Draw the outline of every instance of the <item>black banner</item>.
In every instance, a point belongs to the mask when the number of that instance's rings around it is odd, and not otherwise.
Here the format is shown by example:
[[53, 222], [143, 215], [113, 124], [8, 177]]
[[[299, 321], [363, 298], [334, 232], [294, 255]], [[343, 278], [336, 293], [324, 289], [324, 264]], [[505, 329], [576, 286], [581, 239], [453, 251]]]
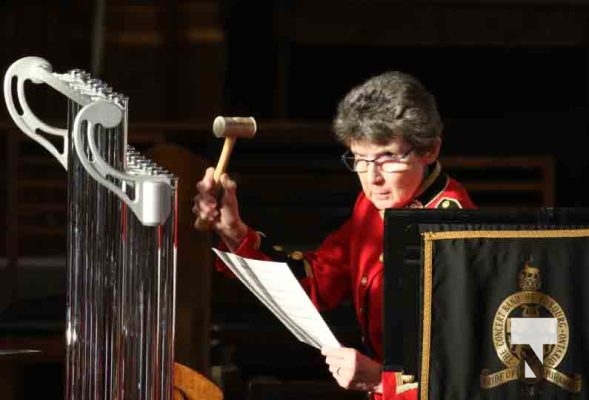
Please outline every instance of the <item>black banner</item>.
[[[509, 224], [468, 224], [420, 224], [413, 227], [419, 238], [419, 260], [406, 263], [394, 272], [385, 269], [385, 369], [395, 369], [413, 364], [409, 359], [416, 358], [416, 372], [421, 400], [589, 399], [587, 376], [589, 365], [589, 229]], [[396, 249], [388, 249], [385, 242], [385, 268], [392, 269], [391, 261], [399, 258], [401, 252], [406, 260], [416, 246], [406, 239], [400, 239], [402, 250], [397, 240]], [[516, 321], [519, 333], [523, 326], [535, 326], [524, 332], [526, 340], [517, 343], [514, 338]], [[399, 348], [394, 342], [405, 343], [404, 357], [398, 357]], [[417, 345], [416, 351], [407, 350], [408, 343]], [[391, 296], [398, 304], [392, 307]], [[544, 343], [539, 346], [525, 341]], [[384, 240], [393, 240], [389, 234]], [[527, 319], [536, 319], [532, 325]], [[412, 310], [414, 303], [419, 312]], [[416, 296], [409, 294], [414, 289]]]
[[[421, 399], [514, 399], [527, 398], [550, 399], [587, 399], [587, 391], [582, 378], [586, 374], [585, 360], [589, 360], [589, 304], [589, 230], [514, 230], [431, 232], [424, 234], [423, 307], [421, 373]], [[543, 354], [535, 354], [526, 346], [511, 343], [510, 322], [511, 318], [556, 318], [556, 343], [543, 346]], [[533, 356], [543, 357], [541, 378], [525, 378], [525, 363], [532, 364]]]

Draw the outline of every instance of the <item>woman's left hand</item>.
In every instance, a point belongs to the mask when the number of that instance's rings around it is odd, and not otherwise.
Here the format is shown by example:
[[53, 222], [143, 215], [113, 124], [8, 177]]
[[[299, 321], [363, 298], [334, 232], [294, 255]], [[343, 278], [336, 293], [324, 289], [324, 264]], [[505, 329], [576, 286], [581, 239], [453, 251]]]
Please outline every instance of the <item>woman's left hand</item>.
[[326, 357], [326, 362], [329, 366], [329, 370], [340, 386], [346, 389], [377, 392], [381, 391], [380, 386], [382, 369], [381, 364], [364, 355], [352, 348], [340, 347], [341, 348], [323, 347], [320, 352]]

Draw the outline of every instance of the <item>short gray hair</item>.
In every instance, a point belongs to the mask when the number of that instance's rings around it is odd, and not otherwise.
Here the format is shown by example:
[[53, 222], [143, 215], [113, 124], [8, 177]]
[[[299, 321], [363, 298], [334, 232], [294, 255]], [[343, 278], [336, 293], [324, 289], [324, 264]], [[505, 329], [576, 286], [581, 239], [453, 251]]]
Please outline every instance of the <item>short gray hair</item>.
[[396, 137], [401, 137], [414, 146], [419, 153], [432, 148], [437, 139], [442, 135], [443, 124], [438, 112], [435, 99], [416, 78], [408, 74], [396, 71], [391, 71], [371, 78], [358, 86], [354, 87], [339, 103], [336, 116], [333, 122], [333, 128], [338, 140], [348, 146], [353, 141], [367, 141], [378, 144], [386, 144]]

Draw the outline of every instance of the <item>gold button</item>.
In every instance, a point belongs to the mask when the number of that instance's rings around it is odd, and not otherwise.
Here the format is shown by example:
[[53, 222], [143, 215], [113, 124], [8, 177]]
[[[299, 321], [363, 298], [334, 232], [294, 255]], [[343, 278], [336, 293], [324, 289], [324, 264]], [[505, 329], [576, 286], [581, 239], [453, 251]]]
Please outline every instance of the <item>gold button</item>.
[[278, 245], [274, 245], [272, 248], [276, 251], [284, 251], [284, 248], [283, 247]]
[[361, 284], [362, 286], [366, 286], [367, 285], [367, 281], [368, 281], [366, 276], [363, 276], [361, 280]]
[[362, 314], [363, 310], [363, 308], [361, 307], [359, 307], [359, 313]]
[[290, 256], [293, 260], [302, 260], [304, 257], [303, 253], [300, 251], [295, 251], [291, 253]]
[[441, 205], [443, 209], [444, 208], [448, 208], [450, 206], [450, 202], [448, 200], [444, 200]]
[[382, 252], [379, 257], [379, 261], [382, 262], [384, 261], [384, 255]]

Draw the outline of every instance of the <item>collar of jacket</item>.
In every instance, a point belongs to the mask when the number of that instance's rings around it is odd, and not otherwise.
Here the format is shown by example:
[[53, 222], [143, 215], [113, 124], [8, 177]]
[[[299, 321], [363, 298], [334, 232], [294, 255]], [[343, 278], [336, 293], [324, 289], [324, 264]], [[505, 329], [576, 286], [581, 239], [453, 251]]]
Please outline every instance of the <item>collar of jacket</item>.
[[437, 161], [429, 167], [429, 173], [418, 189], [416, 193], [415, 199], [424, 206], [428, 204], [446, 188], [449, 179], [447, 175], [442, 172], [441, 164]]

